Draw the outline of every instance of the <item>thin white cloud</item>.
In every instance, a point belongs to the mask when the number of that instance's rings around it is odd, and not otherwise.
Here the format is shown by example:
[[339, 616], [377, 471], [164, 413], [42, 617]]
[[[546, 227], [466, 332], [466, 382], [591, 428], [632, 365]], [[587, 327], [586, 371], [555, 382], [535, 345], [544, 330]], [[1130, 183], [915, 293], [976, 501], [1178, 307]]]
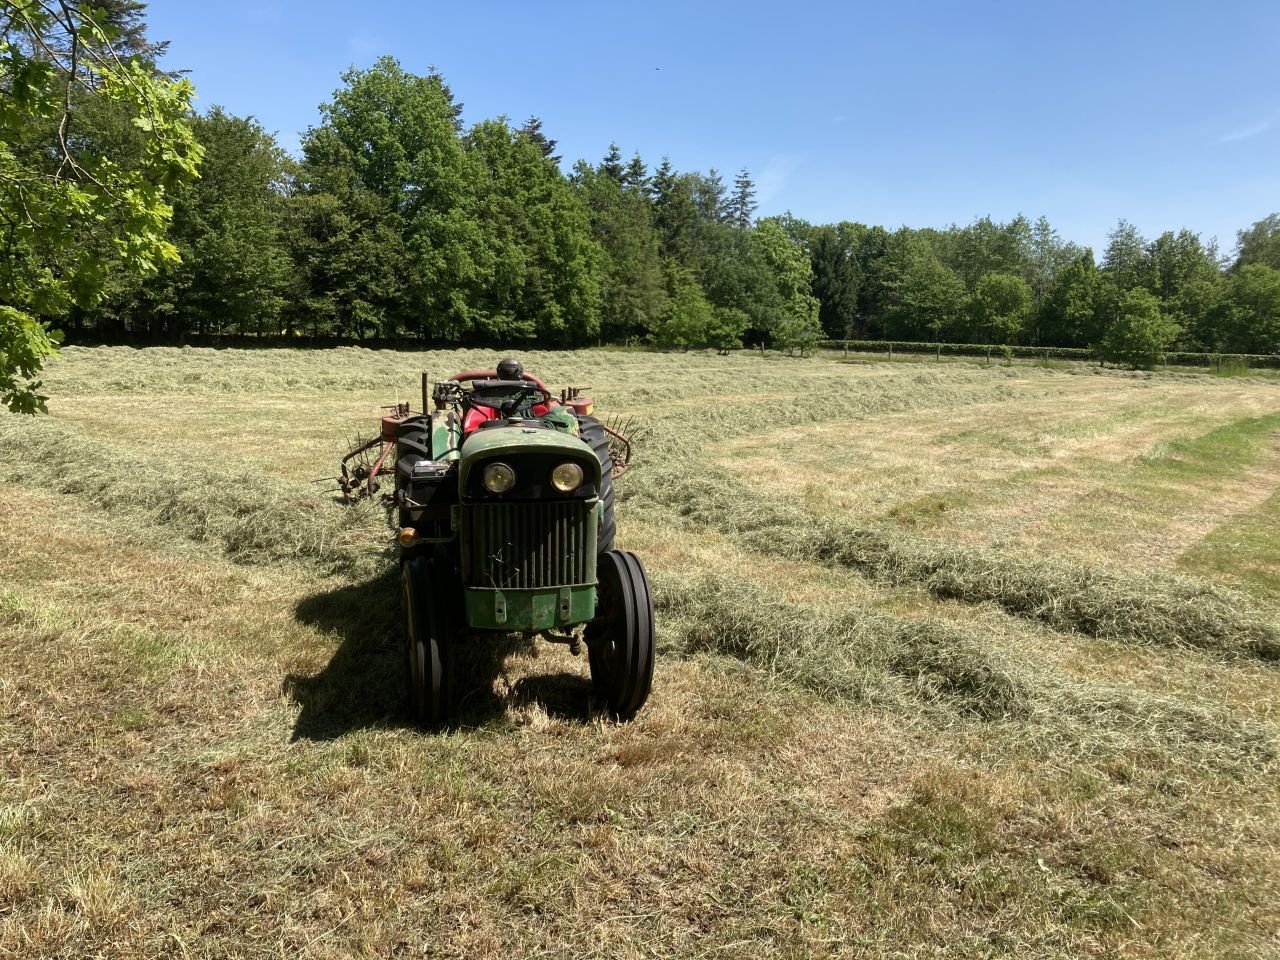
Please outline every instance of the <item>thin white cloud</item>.
[[1217, 142], [1221, 144], [1241, 141], [1256, 137], [1272, 127], [1273, 119], [1266, 119], [1231, 132], [1219, 138]]
[[799, 154], [775, 154], [769, 158], [764, 167], [755, 175], [756, 199], [761, 206], [767, 205], [783, 191], [787, 183], [804, 158]]

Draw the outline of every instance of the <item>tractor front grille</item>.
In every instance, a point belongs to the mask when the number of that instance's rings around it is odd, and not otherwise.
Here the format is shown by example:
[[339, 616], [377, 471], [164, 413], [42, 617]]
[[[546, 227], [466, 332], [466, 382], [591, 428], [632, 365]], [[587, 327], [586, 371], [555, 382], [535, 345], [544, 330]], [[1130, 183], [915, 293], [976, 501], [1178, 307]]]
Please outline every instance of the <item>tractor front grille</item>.
[[595, 543], [588, 525], [595, 520], [595, 500], [561, 500], [553, 501], [465, 504], [462, 511], [463, 562], [464, 582], [469, 587], [499, 589], [524, 589], [589, 584], [595, 581]]

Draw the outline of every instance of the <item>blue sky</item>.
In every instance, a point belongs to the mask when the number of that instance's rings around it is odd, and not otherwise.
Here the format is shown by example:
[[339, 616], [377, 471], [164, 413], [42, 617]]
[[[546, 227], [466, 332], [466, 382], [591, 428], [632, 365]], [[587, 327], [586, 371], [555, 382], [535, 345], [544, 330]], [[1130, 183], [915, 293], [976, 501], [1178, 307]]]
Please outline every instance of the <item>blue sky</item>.
[[465, 106], [465, 122], [504, 114], [516, 121], [538, 114], [568, 164], [580, 156], [597, 162], [611, 140], [655, 166], [664, 154], [681, 170], [718, 168], [728, 180], [745, 164], [759, 185], [760, 215], [790, 212], [818, 223], [846, 219], [891, 226], [943, 226], [981, 216], [1046, 215], [1066, 238], [1099, 247], [1120, 216], [1150, 235], [1185, 226], [1232, 248], [1236, 230], [1280, 208], [1280, 3], [1035, 2], [717, 3], [359, 2], [308, 2], [151, 0], [150, 35], [171, 41], [166, 67], [190, 70], [202, 109], [214, 104], [256, 117], [292, 151], [349, 66], [366, 66], [386, 52], [417, 73], [437, 66]]

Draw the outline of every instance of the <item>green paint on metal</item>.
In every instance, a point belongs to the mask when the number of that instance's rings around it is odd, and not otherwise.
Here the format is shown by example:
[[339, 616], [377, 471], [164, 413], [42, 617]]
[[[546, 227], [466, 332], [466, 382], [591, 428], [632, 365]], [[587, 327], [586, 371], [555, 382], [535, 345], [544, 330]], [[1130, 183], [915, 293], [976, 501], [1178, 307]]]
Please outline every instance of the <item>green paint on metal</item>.
[[462, 490], [467, 489], [467, 481], [471, 466], [498, 456], [505, 457], [527, 453], [550, 454], [560, 451], [583, 466], [590, 481], [598, 485], [600, 478], [600, 464], [591, 448], [579, 438], [561, 431], [534, 427], [525, 428], [513, 426], [478, 430], [469, 435], [462, 446], [459, 479]]
[[520, 590], [503, 590], [468, 588], [464, 590], [467, 622], [470, 627], [477, 629], [514, 631], [539, 630], [568, 627], [588, 621], [595, 616], [596, 589], [594, 585], [573, 586]]
[[457, 419], [453, 414], [442, 414], [438, 412], [432, 415], [431, 448], [433, 459], [440, 461], [450, 461], [458, 459], [460, 454], [457, 445], [457, 431], [449, 421]]

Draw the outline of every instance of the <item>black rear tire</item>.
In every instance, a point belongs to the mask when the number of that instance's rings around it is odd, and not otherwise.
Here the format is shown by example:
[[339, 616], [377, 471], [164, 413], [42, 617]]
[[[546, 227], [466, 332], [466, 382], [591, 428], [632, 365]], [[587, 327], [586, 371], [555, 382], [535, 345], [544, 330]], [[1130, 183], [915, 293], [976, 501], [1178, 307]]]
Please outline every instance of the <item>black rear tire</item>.
[[401, 564], [404, 635], [410, 712], [414, 720], [425, 727], [445, 724], [452, 712], [452, 647], [457, 630], [457, 601], [461, 588], [453, 582], [455, 578], [446, 557], [436, 554], [420, 554], [403, 558]]
[[655, 654], [653, 603], [647, 575], [638, 557], [630, 551], [610, 551], [598, 557], [597, 617], [588, 624], [585, 631], [593, 687], [598, 695], [605, 699], [612, 714], [620, 720], [630, 719], [644, 705], [651, 691]]
[[616, 524], [614, 516], [614, 501], [613, 464], [609, 449], [609, 438], [602, 423], [592, 415], [580, 414], [578, 418], [581, 437], [594, 451], [601, 465], [601, 481], [598, 493], [603, 508], [601, 521], [598, 532], [597, 552], [602, 555], [613, 550], [616, 533]]

